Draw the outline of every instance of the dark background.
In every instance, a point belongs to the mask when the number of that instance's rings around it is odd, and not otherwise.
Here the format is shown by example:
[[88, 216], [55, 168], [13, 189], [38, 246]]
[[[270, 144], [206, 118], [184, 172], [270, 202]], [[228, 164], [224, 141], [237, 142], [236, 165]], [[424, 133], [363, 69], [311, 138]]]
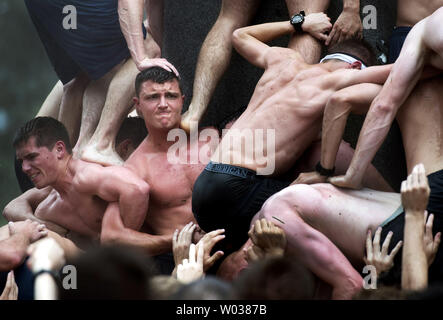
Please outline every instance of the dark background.
[[[13, 162], [14, 151], [11, 145], [14, 132], [23, 123], [35, 116], [45, 98], [58, 79], [50, 64], [43, 47], [27, 12], [23, 0], [0, 0], [0, 163], [0, 208], [3, 209], [6, 204], [20, 193], [15, 177]], [[182, 77], [186, 97], [185, 110], [191, 98], [195, 66], [201, 45], [210, 28], [215, 21], [219, 11], [221, 0], [165, 0], [165, 22], [163, 55], [178, 67]], [[218, 87], [202, 124], [216, 124], [231, 113], [242, 109], [247, 105], [256, 83], [262, 72], [248, 63], [244, 59], [234, 52], [230, 67]], [[400, 182], [406, 174], [402, 147], [398, 128], [395, 124], [393, 130], [374, 161], [375, 165], [394, 187], [398, 190]], [[395, 22], [396, 1], [383, 1], [361, 1], [361, 10], [367, 5], [374, 5], [377, 10], [377, 30], [364, 30], [364, 37], [375, 47], [378, 40], [388, 41], [390, 33]], [[283, 20], [290, 18], [283, 0], [264, 0], [253, 24]], [[349, 121], [345, 139], [355, 145], [363, 118], [355, 116]], [[332, 0], [329, 12], [330, 16], [334, 21], [341, 11], [342, 4], [340, 0]], [[281, 39], [271, 44], [285, 46], [288, 39]], [[0, 218], [0, 226], [5, 221]]]

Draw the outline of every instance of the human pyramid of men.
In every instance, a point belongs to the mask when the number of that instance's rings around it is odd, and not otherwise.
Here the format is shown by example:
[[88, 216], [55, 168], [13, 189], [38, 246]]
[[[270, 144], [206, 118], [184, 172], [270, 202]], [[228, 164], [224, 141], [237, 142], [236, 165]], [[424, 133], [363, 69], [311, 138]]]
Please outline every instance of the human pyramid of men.
[[[64, 1], [26, 1], [28, 11], [60, 80], [48, 96], [36, 117], [19, 128], [13, 140], [22, 194], [5, 206], [3, 214], [10, 223], [0, 228], [0, 285], [5, 288], [0, 299], [32, 298], [37, 299], [108, 298], [113, 299], [349, 299], [386, 294], [380, 288], [394, 288], [388, 292], [393, 299], [426, 292], [428, 284], [437, 285], [443, 280], [443, 254], [439, 247], [443, 222], [443, 95], [443, 26], [443, 1], [397, 1], [397, 23], [390, 40], [389, 64], [378, 65], [372, 47], [363, 39], [359, 0], [343, 0], [343, 11], [333, 25], [326, 13], [330, 1], [286, 0], [290, 20], [249, 26], [260, 0], [222, 0], [220, 13], [202, 46], [196, 68], [192, 100], [186, 112], [179, 70], [161, 56], [163, 1], [145, 4], [143, 0], [95, 1], [92, 7], [82, 0], [71, 1], [80, 17], [89, 16], [94, 8], [104, 30], [96, 30], [96, 23], [86, 19], [76, 34], [44, 18], [63, 9]], [[245, 110], [238, 117], [234, 115], [223, 129], [199, 126], [218, 83], [229, 65], [232, 47], [251, 64], [264, 70]], [[408, 175], [397, 194], [371, 163], [396, 118], [405, 150]], [[349, 114], [367, 114], [355, 150], [342, 140]], [[79, 270], [77, 290], [57, 289], [57, 277], [52, 277], [69, 264]], [[269, 41], [290, 35], [288, 47], [268, 46]], [[31, 292], [26, 292], [26, 282], [32, 281]], [[24, 269], [20, 276], [11, 270]]]

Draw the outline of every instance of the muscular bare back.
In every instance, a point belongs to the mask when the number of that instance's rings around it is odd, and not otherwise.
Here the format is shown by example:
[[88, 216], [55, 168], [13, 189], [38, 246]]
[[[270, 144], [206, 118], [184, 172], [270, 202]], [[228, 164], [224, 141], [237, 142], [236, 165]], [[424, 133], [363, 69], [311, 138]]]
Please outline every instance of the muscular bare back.
[[[243, 134], [243, 130], [268, 129], [275, 129], [275, 168], [274, 175], [280, 174], [289, 169], [294, 162], [319, 135], [321, 127], [323, 110], [331, 94], [341, 88], [337, 79], [343, 77], [344, 73], [360, 71], [349, 69], [342, 69], [331, 72], [325, 66], [320, 64], [312, 65], [306, 64], [298, 53], [286, 48], [270, 48], [268, 55], [269, 63], [253, 94], [250, 103], [245, 111], [225, 136], [223, 141], [228, 140], [231, 136]], [[242, 152], [242, 144], [230, 144], [226, 147], [225, 143], [218, 149], [224, 156], [218, 159], [226, 160], [225, 153], [231, 154], [230, 159], [242, 159], [242, 162], [232, 161], [228, 164], [242, 166], [256, 171], [261, 166]], [[264, 155], [268, 152], [266, 143], [264, 143]], [[214, 156], [213, 161], [218, 160]]]

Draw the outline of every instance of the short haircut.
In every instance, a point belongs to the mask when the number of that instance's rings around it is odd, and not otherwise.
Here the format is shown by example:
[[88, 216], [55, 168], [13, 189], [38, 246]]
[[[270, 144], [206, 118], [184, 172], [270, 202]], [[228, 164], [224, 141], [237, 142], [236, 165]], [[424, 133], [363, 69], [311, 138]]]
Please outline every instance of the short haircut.
[[127, 139], [130, 139], [134, 147], [137, 147], [143, 140], [147, 136], [148, 132], [146, 128], [144, 120], [140, 117], [128, 117], [124, 119], [124, 120], [117, 134], [115, 141], [116, 145]]
[[64, 125], [57, 120], [51, 117], [37, 117], [27, 122], [17, 130], [13, 142], [13, 147], [16, 148], [25, 143], [32, 137], [36, 137], [36, 146], [40, 147], [44, 146], [51, 151], [57, 141], [63, 141], [69, 154], [72, 154], [72, 148], [70, 142], [68, 133]]
[[183, 91], [181, 85], [180, 80], [175, 73], [166, 70], [160, 67], [151, 67], [144, 70], [139, 73], [136, 78], [135, 83], [135, 90], [137, 97], [139, 97], [141, 85], [145, 82], [150, 80], [156, 83], [160, 83], [161, 84], [177, 79], [181, 94]]
[[310, 271], [294, 258], [284, 257], [271, 257], [253, 263], [246, 269], [242, 271], [236, 281], [234, 282], [233, 299], [238, 300], [307, 300], [313, 299], [315, 295], [316, 281], [315, 277]]
[[327, 54], [339, 53], [343, 53], [353, 57], [359, 60], [367, 66], [371, 66], [376, 64], [376, 59], [374, 51], [370, 44], [364, 40], [352, 38], [340, 42], [327, 49]]

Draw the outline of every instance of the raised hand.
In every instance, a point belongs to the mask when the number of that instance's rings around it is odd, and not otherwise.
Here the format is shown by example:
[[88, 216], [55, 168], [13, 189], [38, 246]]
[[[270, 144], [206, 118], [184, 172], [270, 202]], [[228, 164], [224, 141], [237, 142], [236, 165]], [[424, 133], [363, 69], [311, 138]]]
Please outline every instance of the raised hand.
[[380, 251], [380, 238], [382, 229], [380, 226], [376, 231], [373, 241], [371, 230], [368, 230], [366, 242], [366, 257], [364, 257], [364, 261], [366, 265], [373, 265], [376, 269], [377, 275], [379, 275], [383, 272], [388, 271], [394, 264], [394, 260], [395, 256], [398, 252], [402, 245], [402, 241], [399, 241], [393, 249], [389, 255], [388, 250], [389, 246], [393, 233], [390, 231], [386, 237]]
[[197, 243], [197, 246], [202, 246], [204, 250], [204, 255], [203, 259], [204, 271], [206, 272], [209, 268], [213, 266], [216, 261], [224, 255], [223, 251], [219, 251], [215, 252], [212, 256], [210, 254], [215, 244], [225, 238], [225, 235], [221, 234], [226, 230], [222, 229], [218, 229], [210, 232], [204, 235], [202, 239]]
[[258, 247], [263, 250], [266, 255], [272, 255], [283, 256], [286, 246], [286, 242], [287, 242], [285, 234], [283, 230], [272, 223], [272, 222], [265, 219], [257, 220], [248, 233], [254, 245]]
[[204, 246], [199, 246], [197, 250], [197, 255], [196, 252], [196, 244], [191, 244], [189, 252], [189, 259], [184, 259], [182, 263], [178, 265], [177, 272], [177, 279], [184, 283], [189, 283], [199, 279], [204, 276], [203, 266]]

